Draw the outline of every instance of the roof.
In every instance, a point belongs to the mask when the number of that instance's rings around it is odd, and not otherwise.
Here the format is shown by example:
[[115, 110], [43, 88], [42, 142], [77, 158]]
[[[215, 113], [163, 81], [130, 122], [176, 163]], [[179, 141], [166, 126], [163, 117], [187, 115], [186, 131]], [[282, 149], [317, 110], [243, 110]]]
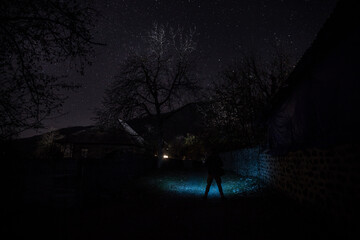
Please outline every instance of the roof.
[[[204, 126], [203, 118], [201, 114], [198, 109], [198, 105], [202, 103], [190, 103], [173, 111], [163, 114], [164, 122], [164, 141], [170, 141], [178, 136], [183, 135], [185, 136], [188, 133], [192, 134], [196, 134], [203, 130]], [[128, 124], [138, 132], [143, 138], [149, 137], [149, 128], [154, 127], [156, 122], [154, 118], [145, 117], [143, 118], [139, 118], [128, 121]]]
[[130, 135], [122, 129], [116, 129], [106, 130], [100, 129], [96, 127], [92, 127], [80, 130], [67, 135], [56, 141], [62, 143], [85, 144], [94, 144], [117, 145], [130, 145], [137, 146], [141, 145], [136, 138]]
[[358, 112], [360, 105], [360, 97], [359, 93], [360, 87], [360, 62], [359, 58], [360, 52], [359, 42], [360, 38], [360, 29], [358, 25], [360, 18], [360, 2], [350, 1], [339, 1], [333, 12], [319, 32], [311, 46], [305, 53], [287, 80], [287, 87], [282, 89], [275, 97], [267, 117], [267, 121], [269, 140], [269, 145], [272, 151], [283, 154], [290, 151], [312, 147], [326, 148], [341, 144], [359, 142], [360, 127], [359, 123], [360, 119]]
[[293, 92], [301, 82], [307, 79], [306, 75], [310, 75], [317, 67], [328, 55], [332, 50], [341, 43], [343, 39], [349, 37], [352, 31], [353, 30], [359, 28], [358, 23], [360, 19], [359, 9], [360, 7], [360, 1], [343, 0], [338, 2], [333, 12], [320, 30], [312, 44], [302, 57], [288, 78], [284, 88], [282, 88], [276, 96], [271, 104], [271, 108], [269, 115], [275, 112], [281, 105]]

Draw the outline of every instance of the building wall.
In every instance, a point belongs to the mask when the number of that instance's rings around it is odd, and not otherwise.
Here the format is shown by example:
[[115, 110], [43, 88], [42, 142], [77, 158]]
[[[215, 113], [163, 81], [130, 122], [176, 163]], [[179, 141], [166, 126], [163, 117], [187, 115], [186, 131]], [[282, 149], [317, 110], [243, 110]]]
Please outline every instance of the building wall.
[[[360, 28], [356, 28], [347, 30], [346, 34], [336, 41], [327, 44], [329, 38], [323, 38], [324, 42], [318, 43], [307, 51], [307, 58], [300, 60], [301, 64], [296, 66], [290, 78], [295, 83], [293, 87], [283, 91], [287, 96], [275, 106], [276, 110], [269, 116], [268, 121], [270, 143], [272, 151], [283, 153], [291, 149], [302, 149], [305, 147], [324, 147], [357, 141], [360, 134], [360, 114], [357, 113], [360, 108], [360, 73], [359, 69], [360, 63], [359, 57], [360, 51]], [[335, 34], [334, 30], [328, 29], [329, 34]], [[341, 26], [340, 22], [337, 26]]]
[[63, 158], [71, 158], [78, 159], [83, 158], [100, 159], [108, 157], [108, 155], [115, 152], [130, 153], [136, 153], [138, 154], [145, 153], [145, 149], [140, 147], [128, 145], [116, 145], [96, 144], [65, 144], [62, 146]]
[[301, 202], [306, 202], [314, 204], [330, 210], [336, 214], [342, 214], [349, 215], [353, 214], [353, 208], [360, 199], [360, 174], [360, 157], [359, 146], [352, 146], [348, 145], [325, 150], [319, 149], [310, 149], [302, 151], [291, 152], [285, 156], [279, 157], [275, 157], [265, 154], [261, 154], [259, 164], [259, 177], [267, 182]]
[[[343, 215], [346, 217], [355, 217], [354, 208], [360, 199], [360, 145], [344, 145], [330, 149], [316, 149], [316, 148], [293, 152], [291, 152], [284, 156], [274, 156], [264, 153], [260, 153], [253, 149], [252, 151], [246, 150], [245, 151], [252, 154], [245, 155], [243, 150], [233, 152], [232, 155], [237, 157], [230, 161], [228, 161], [230, 153], [222, 154], [226, 168], [233, 167], [237, 173], [247, 173], [251, 176], [255, 175], [270, 185], [302, 203], [308, 203], [328, 210], [337, 215]], [[242, 159], [247, 156], [249, 159]], [[259, 169], [256, 171], [251, 169]]]
[[260, 150], [259, 146], [254, 148], [250, 148], [227, 152], [220, 154], [221, 159], [222, 158], [224, 166], [224, 169], [228, 171], [232, 171], [238, 174], [243, 176], [247, 176], [258, 177], [259, 175], [259, 164]]

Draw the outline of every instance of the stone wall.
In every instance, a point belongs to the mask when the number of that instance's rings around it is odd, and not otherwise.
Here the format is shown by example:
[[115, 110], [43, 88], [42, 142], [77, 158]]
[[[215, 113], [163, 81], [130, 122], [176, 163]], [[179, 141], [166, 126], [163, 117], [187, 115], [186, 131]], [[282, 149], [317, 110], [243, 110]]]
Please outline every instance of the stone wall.
[[285, 156], [275, 157], [264, 153], [260, 154], [259, 161], [259, 177], [266, 182], [301, 202], [310, 203], [317, 205], [330, 210], [334, 213], [339, 214], [351, 215], [354, 214], [354, 208], [360, 199], [360, 156], [359, 145], [355, 146], [348, 145], [325, 150], [323, 149], [310, 149], [302, 151], [291, 152]]
[[355, 217], [355, 213], [354, 209], [360, 201], [360, 145], [347, 145], [333, 148], [334, 149], [310, 149], [288, 153], [286, 156], [273, 156], [265, 153], [261, 153], [259, 148], [252, 148], [223, 153], [220, 155], [224, 163], [224, 169], [233, 171], [241, 175], [257, 177], [289, 196], [300, 202], [318, 206], [331, 211], [337, 214]]
[[222, 158], [224, 166], [224, 169], [228, 171], [232, 171], [240, 175], [245, 176], [258, 177], [259, 175], [259, 162], [260, 150], [259, 146], [254, 148], [250, 148], [227, 152], [220, 154], [221, 159]]

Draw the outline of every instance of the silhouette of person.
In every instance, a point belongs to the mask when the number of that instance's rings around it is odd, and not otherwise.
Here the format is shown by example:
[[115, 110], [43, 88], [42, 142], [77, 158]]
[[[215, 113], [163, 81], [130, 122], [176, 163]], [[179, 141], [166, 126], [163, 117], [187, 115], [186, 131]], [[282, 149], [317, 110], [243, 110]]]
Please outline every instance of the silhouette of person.
[[205, 161], [205, 165], [207, 166], [208, 171], [207, 184], [204, 197], [202, 198], [205, 200], [207, 199], [208, 193], [210, 189], [213, 179], [216, 181], [220, 195], [221, 195], [221, 199], [225, 200], [226, 199], [223, 192], [221, 184], [221, 176], [224, 175], [224, 171], [222, 167], [223, 165], [222, 161], [217, 151], [216, 150], [212, 150], [210, 154], [206, 159]]

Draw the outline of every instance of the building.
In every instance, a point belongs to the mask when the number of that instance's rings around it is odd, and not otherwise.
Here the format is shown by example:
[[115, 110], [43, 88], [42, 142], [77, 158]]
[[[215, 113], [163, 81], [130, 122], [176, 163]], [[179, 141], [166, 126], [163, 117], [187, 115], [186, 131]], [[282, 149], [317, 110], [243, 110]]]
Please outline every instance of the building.
[[314, 42], [301, 59], [287, 81], [288, 85], [280, 93], [277, 97], [268, 121], [269, 126], [270, 144], [273, 153], [286, 153], [287, 151], [301, 149], [309, 147], [317, 147], [324, 148], [349, 143], [359, 142], [360, 130], [360, 73], [359, 69], [360, 65], [360, 29], [357, 23], [360, 19], [359, 12], [359, 3], [355, 1], [340, 1], [335, 10], [318, 34]]
[[55, 142], [60, 144], [64, 159], [65, 158], [76, 158], [74, 159], [84, 158], [99, 159], [108, 158], [115, 154], [127, 153], [140, 154], [145, 152], [144, 140], [139, 136], [134, 134], [132, 135], [124, 128], [118, 129], [106, 130], [95, 127], [86, 127], [66, 135]]
[[355, 1], [339, 1], [334, 11], [318, 34], [312, 45], [306, 52], [288, 79], [288, 86], [281, 91], [273, 104], [272, 110], [268, 118], [269, 142], [269, 154], [263, 154], [259, 157], [260, 178], [301, 202], [311, 203], [340, 217], [344, 217], [345, 222], [350, 223], [357, 218], [357, 205], [360, 199], [359, 171], [360, 167], [360, 62], [360, 28], [358, 24], [360, 20], [360, 3]]

